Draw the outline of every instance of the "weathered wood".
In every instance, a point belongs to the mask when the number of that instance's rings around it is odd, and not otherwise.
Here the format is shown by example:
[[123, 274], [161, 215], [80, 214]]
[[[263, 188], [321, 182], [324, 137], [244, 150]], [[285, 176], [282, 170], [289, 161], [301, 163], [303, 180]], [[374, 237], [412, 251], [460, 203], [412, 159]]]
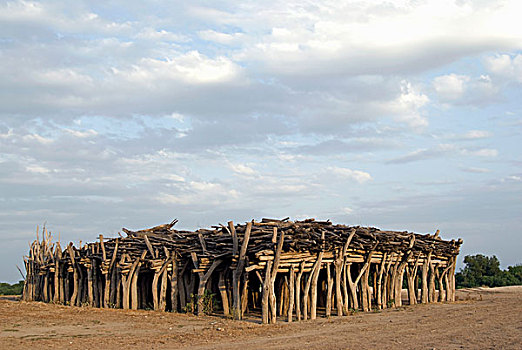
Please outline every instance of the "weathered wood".
[[269, 261], [266, 266], [265, 272], [265, 276], [263, 285], [262, 296], [262, 323], [264, 324], [268, 324], [269, 322], [270, 317], [269, 312], [269, 297], [270, 291], [269, 287], [271, 278], [270, 273], [271, 275], [272, 265], [272, 261]]
[[[269, 298], [271, 313], [271, 323], [276, 323], [277, 319], [277, 315], [276, 312], [277, 308], [276, 301], [274, 286], [279, 266], [280, 259], [284, 240], [285, 235], [283, 230], [279, 236], [276, 249], [274, 254], [275, 258], [270, 275], [269, 293]], [[274, 227], [273, 230], [275, 236], [277, 236], [277, 227]]]
[[289, 281], [289, 294], [288, 303], [289, 301], [288, 307], [287, 318], [288, 322], [292, 322], [293, 320], [293, 311], [295, 300], [294, 301], [295, 295], [295, 270], [293, 265], [292, 264], [291, 269], [289, 275], [290, 276]]
[[219, 276], [218, 286], [222, 302], [223, 310], [223, 312], [225, 316], [229, 316], [230, 315], [229, 302], [227, 292], [227, 288], [225, 280], [225, 271], [220, 271]]
[[327, 263], [326, 265], [327, 277], [327, 291], [326, 302], [325, 309], [326, 307], [325, 313], [326, 317], [330, 317], [331, 316], [332, 304], [332, 300], [333, 290], [332, 292], [333, 286], [333, 279], [331, 273], [331, 263]]
[[387, 256], [387, 252], [385, 252], [382, 258], [382, 260], [380, 264], [378, 275], [376, 286], [377, 290], [376, 300], [378, 309], [383, 309], [383, 297], [382, 299], [383, 291], [383, 286], [382, 281], [386, 263]]
[[300, 321], [302, 317], [301, 308], [301, 292], [302, 278], [304, 271], [304, 266], [305, 264], [303, 260], [300, 265], [300, 268], [296, 278], [295, 285], [295, 293], [296, 313], [296, 317], [298, 321]]
[[[248, 246], [252, 224], [251, 222], [248, 222], [243, 239], [238, 263], [236, 268], [233, 274], [233, 313], [234, 319], [241, 319], [241, 306], [240, 283], [240, 277], [244, 271], [245, 263], [245, 258]], [[235, 241], [235, 247], [237, 244], [237, 235]], [[237, 247], [233, 248], [237, 250]], [[233, 232], [236, 233], [235, 229]]]
[[432, 252], [430, 251], [427, 256], [427, 260], [423, 263], [422, 268], [422, 279], [421, 286], [422, 290], [421, 297], [421, 301], [424, 305], [424, 303], [428, 303], [429, 299], [428, 298], [428, 277], [429, 267], [431, 263], [431, 260]]

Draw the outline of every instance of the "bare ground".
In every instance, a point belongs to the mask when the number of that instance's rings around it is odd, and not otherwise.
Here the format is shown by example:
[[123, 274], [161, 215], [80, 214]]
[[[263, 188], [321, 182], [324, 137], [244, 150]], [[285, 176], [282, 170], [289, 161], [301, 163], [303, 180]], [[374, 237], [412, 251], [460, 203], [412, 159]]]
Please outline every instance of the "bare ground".
[[201, 349], [313, 349], [522, 349], [522, 286], [489, 289], [481, 288], [457, 291], [458, 302], [453, 303], [418, 305], [367, 313], [360, 313], [347, 317], [320, 318], [314, 321], [288, 323], [283, 322], [273, 325], [262, 325], [253, 321], [234, 321], [216, 317], [204, 317], [148, 311], [136, 311], [72, 307], [34, 302], [21, 302], [6, 298], [0, 299], [0, 349], [119, 349], [180, 349], [184, 348]]

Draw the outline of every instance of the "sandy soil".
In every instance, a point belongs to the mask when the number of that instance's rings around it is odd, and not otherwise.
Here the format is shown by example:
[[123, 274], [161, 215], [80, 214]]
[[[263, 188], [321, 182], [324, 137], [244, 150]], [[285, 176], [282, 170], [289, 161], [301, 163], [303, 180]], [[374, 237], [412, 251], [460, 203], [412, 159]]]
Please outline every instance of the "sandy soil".
[[234, 321], [216, 317], [204, 317], [147, 311], [107, 310], [91, 308], [68, 307], [34, 302], [29, 303], [0, 298], [0, 349], [143, 349], [175, 349], [182, 348], [205, 349], [412, 349], [522, 349], [522, 286], [486, 289], [482, 288], [457, 291], [458, 301], [453, 303], [407, 306], [380, 312], [360, 313], [347, 317], [322, 318], [312, 321], [293, 323], [280, 322], [275, 325], [262, 325], [252, 321]]

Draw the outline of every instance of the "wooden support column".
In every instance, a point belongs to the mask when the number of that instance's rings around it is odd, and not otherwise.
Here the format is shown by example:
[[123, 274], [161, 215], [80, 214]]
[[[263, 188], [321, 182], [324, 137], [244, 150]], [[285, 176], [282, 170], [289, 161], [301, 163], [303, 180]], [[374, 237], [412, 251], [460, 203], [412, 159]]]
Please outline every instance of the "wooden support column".
[[230, 314], [229, 303], [227, 291], [227, 287], [225, 281], [225, 270], [224, 270], [219, 273], [219, 277], [218, 286], [221, 297], [224, 315], [227, 316], [231, 315]]
[[361, 280], [361, 295], [362, 307], [363, 311], [367, 312], [371, 310], [371, 294], [369, 284], [369, 279], [371, 267], [371, 262], [366, 269]]
[[325, 310], [325, 314], [326, 318], [331, 316], [332, 304], [333, 291], [334, 281], [331, 272], [331, 263], [328, 262], [326, 265], [327, 276], [326, 285], [327, 290]]
[[295, 295], [296, 311], [296, 315], [297, 321], [300, 321], [302, 317], [301, 306], [301, 292], [302, 278], [304, 271], [305, 262], [301, 260], [300, 267], [300, 268], [296, 278], [295, 285]]
[[[205, 308], [204, 301], [204, 296], [206, 288], [206, 285], [210, 277], [216, 268], [222, 263], [222, 259], [214, 260], [214, 261], [209, 269], [204, 273], [199, 271], [199, 279], [200, 279], [198, 288], [197, 299], [197, 310], [199, 315], [203, 315], [205, 313], [204, 306]], [[194, 263], [198, 269], [197, 262], [197, 257]], [[195, 257], [195, 252], [194, 255]]]
[[[240, 283], [240, 278], [244, 271], [245, 263], [245, 259], [246, 255], [252, 227], [252, 222], [248, 222], [245, 231], [242, 244], [238, 262], [236, 268], [233, 273], [233, 311], [234, 319], [241, 319], [241, 306]], [[238, 241], [237, 240], [237, 234], [234, 227], [232, 222], [229, 222], [229, 226], [233, 229], [234, 250], [237, 250]]]
[[61, 278], [61, 264], [60, 262], [62, 254], [59, 242], [56, 243], [54, 254], [55, 263], [54, 266], [54, 292], [53, 301], [56, 303], [60, 302], [60, 288], [61, 282], [60, 284]]
[[321, 248], [321, 252], [319, 254], [317, 266], [313, 271], [311, 289], [310, 317], [312, 320], [316, 319], [317, 299], [317, 287], [318, 279], [321, 269], [324, 252], [324, 243], [325, 233], [323, 230], [321, 237], [323, 244]]
[[387, 256], [388, 252], [385, 252], [382, 257], [381, 263], [379, 268], [377, 280], [376, 285], [376, 296], [377, 308], [379, 309], [383, 309], [383, 302], [382, 298], [383, 292], [383, 288], [382, 281], [386, 263]]
[[[163, 276], [168, 266], [171, 262], [171, 259], [167, 257], [159, 269], [155, 271], [152, 284], [153, 307], [155, 311], [161, 310], [160, 300], [161, 296], [161, 289], [163, 284], [164, 286], [163, 280]], [[158, 288], [158, 283], [161, 283], [160, 288]], [[198, 267], [195, 262], [195, 267], [198, 268]]]
[[[324, 251], [318, 252], [318, 256], [313, 266], [313, 267], [308, 276], [305, 287], [303, 297], [303, 311], [302, 309], [303, 319], [306, 321], [308, 318], [308, 302], [310, 297], [309, 293], [314, 281], [315, 271], [319, 269], [322, 262], [323, 252]], [[312, 311], [312, 307], [311, 310], [309, 311]], [[312, 301], [311, 299], [310, 302]]]
[[439, 302], [443, 302], [447, 300], [446, 297], [446, 289], [445, 289], [443, 281], [446, 281], [446, 285], [447, 283], [447, 274], [450, 268], [451, 268], [451, 265], [448, 261], [448, 265], [440, 274], [438, 279], [439, 283]]
[[75, 254], [72, 247], [72, 243], [70, 243], [67, 248], [71, 264], [73, 271], [73, 292], [70, 300], [70, 304], [73, 306], [79, 306], [78, 298], [79, 286], [78, 272], [78, 268], [76, 265], [75, 258]]
[[422, 268], [422, 279], [421, 286], [422, 290], [421, 295], [421, 301], [423, 304], [428, 303], [429, 299], [428, 298], [428, 278], [429, 266], [431, 265], [431, 261], [432, 251], [430, 251], [427, 255], [423, 263]]
[[[119, 244], [119, 239], [116, 239], [115, 246], [105, 276], [105, 286], [103, 300], [103, 307], [108, 308], [110, 305], [110, 299], [111, 291], [115, 288], [113, 274], [114, 276], [114, 266], [117, 256]], [[100, 234], [100, 238], [103, 243], [103, 238]], [[103, 259], [106, 260], [106, 257]], [[103, 250], [105, 252], [104, 247]]]
[[171, 297], [171, 302], [172, 312], [177, 312], [178, 310], [178, 297], [179, 293], [178, 284], [178, 258], [174, 250], [171, 254], [172, 260], [172, 269], [170, 275], [171, 292], [170, 299]]
[[369, 267], [372, 258], [374, 254], [378, 242], [368, 254], [364, 263], [356, 279], [353, 281], [351, 274], [351, 263], [348, 263], [345, 268], [347, 275], [347, 280], [351, 296], [352, 304], [353, 309], [357, 310], [359, 307], [357, 295], [357, 285], [361, 279], [363, 275]]
[[130, 309], [131, 287], [132, 279], [137, 268], [140, 263], [140, 260], [145, 258], [147, 252], [145, 249], [142, 253], [141, 257], [136, 258], [132, 265], [128, 274], [126, 275], [122, 274], [123, 299], [123, 309]]
[[[274, 286], [277, 275], [277, 273], [279, 266], [280, 258], [284, 241], [285, 236], [284, 231], [281, 231], [277, 243], [277, 245], [274, 256], [274, 261], [272, 266], [272, 270], [270, 274], [269, 287], [269, 296], [271, 315], [271, 320], [270, 318], [271, 323], [277, 323], [277, 306], [275, 293]], [[277, 238], [277, 227], [273, 227], [273, 233]]]
[[415, 283], [417, 275], [418, 265], [419, 267], [418, 262], [420, 258], [420, 253], [419, 253], [416, 258], [415, 263], [411, 267], [407, 265], [406, 266], [406, 273], [407, 279], [408, 291], [409, 305], [413, 305], [417, 303], [417, 294], [415, 288]]
[[243, 276], [243, 287], [241, 295], [241, 319], [243, 319], [243, 317], [247, 309], [248, 305], [248, 297], [249, 277], [249, 273], [244, 271]]
[[437, 270], [438, 269], [433, 262], [431, 262], [429, 268], [429, 277], [428, 292], [429, 302], [432, 303], [436, 301], [436, 290], [435, 281], [436, 277], [435, 270]]
[[289, 281], [289, 300], [287, 316], [288, 322], [292, 322], [293, 320], [293, 313], [295, 294], [295, 271], [293, 263], [290, 268], [290, 273], [289, 271], [290, 276]]
[[269, 314], [269, 294], [270, 292], [269, 287], [271, 278], [270, 273], [271, 275], [272, 265], [272, 261], [268, 261], [266, 265], [265, 272], [265, 276], [263, 284], [262, 303], [262, 323], [264, 324], [268, 324], [270, 319]]
[[[342, 253], [339, 259], [343, 259], [340, 268], [339, 279], [342, 275], [342, 297], [338, 297], [337, 305], [338, 309], [338, 315], [342, 316], [343, 311], [345, 315], [349, 315], [349, 308], [350, 306], [348, 290], [348, 281], [347, 277], [349, 272], [347, 268], [348, 261], [347, 250], [356, 232], [356, 228], [352, 228], [348, 237], [343, 247]], [[342, 313], [339, 309], [339, 307], [342, 307]], [[344, 302], [342, 301], [344, 298]]]

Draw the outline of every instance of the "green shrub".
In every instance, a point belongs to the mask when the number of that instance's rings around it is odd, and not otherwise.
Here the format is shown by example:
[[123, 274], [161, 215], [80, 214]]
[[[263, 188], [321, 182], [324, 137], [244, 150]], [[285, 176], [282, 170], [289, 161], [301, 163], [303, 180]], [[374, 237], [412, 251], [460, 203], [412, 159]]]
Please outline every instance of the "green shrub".
[[14, 284], [4, 283], [0, 283], [0, 295], [21, 295], [22, 293], [23, 288], [24, 284], [24, 281], [19, 281], [18, 283]]

